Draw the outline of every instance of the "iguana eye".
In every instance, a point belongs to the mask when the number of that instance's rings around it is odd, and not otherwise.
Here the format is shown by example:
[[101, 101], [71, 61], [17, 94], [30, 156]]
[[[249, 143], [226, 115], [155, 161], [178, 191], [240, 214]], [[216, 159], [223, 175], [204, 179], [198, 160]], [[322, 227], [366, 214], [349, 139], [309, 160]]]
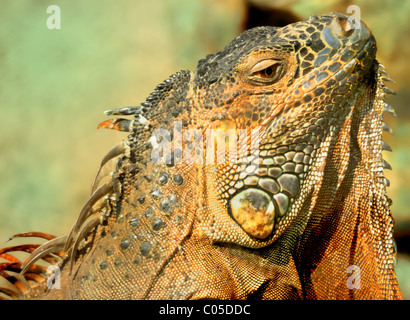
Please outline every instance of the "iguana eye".
[[282, 76], [283, 65], [281, 60], [268, 59], [257, 62], [249, 71], [248, 77], [251, 82], [258, 84], [272, 84], [279, 80]]

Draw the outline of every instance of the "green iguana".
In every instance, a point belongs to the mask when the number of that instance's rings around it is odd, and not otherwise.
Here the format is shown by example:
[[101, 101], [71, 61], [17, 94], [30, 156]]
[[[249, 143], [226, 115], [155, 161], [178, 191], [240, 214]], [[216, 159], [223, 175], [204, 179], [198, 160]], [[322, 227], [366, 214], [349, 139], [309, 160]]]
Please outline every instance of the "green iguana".
[[[106, 112], [109, 116], [123, 116], [102, 122], [99, 127], [129, 132], [128, 137], [110, 151], [103, 160], [92, 188], [93, 192], [67, 236], [57, 237], [43, 233], [24, 233], [14, 237], [32, 236], [48, 239], [43, 245], [18, 245], [1, 249], [1, 292], [10, 298], [39, 299], [401, 299], [394, 268], [393, 222], [383, 169], [390, 167], [382, 158], [382, 151], [391, 149], [381, 138], [383, 129], [389, 130], [382, 120], [383, 111], [393, 111], [385, 102], [385, 94], [393, 92], [383, 84], [390, 79], [382, 66], [376, 61], [376, 41], [364, 23], [352, 21], [345, 14], [334, 13], [281, 27], [259, 27], [245, 31], [222, 50], [199, 61], [196, 70], [178, 72], [162, 83], [140, 105]], [[12, 255], [16, 251], [30, 252], [30, 257], [24, 263]], [[53, 277], [46, 274], [47, 266], [39, 260], [58, 266]]]

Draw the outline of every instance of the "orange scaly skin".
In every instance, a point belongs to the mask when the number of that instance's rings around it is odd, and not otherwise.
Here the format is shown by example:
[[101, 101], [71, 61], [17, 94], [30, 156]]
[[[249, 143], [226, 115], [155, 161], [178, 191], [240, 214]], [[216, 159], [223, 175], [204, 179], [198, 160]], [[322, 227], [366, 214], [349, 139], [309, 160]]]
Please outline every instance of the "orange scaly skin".
[[[375, 59], [376, 45], [372, 34], [362, 22], [356, 29], [344, 15], [336, 13], [280, 28], [261, 27], [244, 32], [222, 51], [200, 60], [195, 72], [181, 71], [164, 81], [140, 106], [108, 111], [107, 115], [120, 115], [124, 117], [105, 121], [99, 127], [129, 132], [128, 138], [111, 150], [103, 160], [93, 186], [93, 193], [68, 236], [52, 239], [46, 234], [35, 234], [50, 240], [41, 246], [32, 245], [3, 248], [0, 256], [8, 261], [0, 265], [0, 273], [7, 281], [0, 282], [0, 291], [12, 298], [61, 299], [402, 299], [394, 269], [393, 223], [382, 169], [390, 167], [382, 158], [382, 150], [390, 149], [381, 139], [383, 128], [382, 113], [393, 109], [384, 103], [384, 94], [392, 92], [382, 83], [386, 73]], [[46, 288], [47, 271], [36, 263], [40, 258], [61, 268], [61, 289]], [[217, 147], [229, 145], [235, 137], [243, 162], [233, 161]], [[23, 264], [9, 253], [21, 250], [33, 253]], [[209, 135], [212, 130], [231, 134], [228, 142]], [[216, 150], [215, 164], [208, 157]]]

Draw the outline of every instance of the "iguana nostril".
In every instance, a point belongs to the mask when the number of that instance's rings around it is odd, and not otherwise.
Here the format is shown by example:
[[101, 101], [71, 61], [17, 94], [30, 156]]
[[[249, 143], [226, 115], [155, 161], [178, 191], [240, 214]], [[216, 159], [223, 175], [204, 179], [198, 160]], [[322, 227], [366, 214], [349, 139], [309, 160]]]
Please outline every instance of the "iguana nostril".
[[354, 25], [348, 18], [339, 16], [332, 21], [331, 26], [333, 33], [337, 36], [342, 37], [346, 37], [351, 35], [354, 31], [355, 27]]

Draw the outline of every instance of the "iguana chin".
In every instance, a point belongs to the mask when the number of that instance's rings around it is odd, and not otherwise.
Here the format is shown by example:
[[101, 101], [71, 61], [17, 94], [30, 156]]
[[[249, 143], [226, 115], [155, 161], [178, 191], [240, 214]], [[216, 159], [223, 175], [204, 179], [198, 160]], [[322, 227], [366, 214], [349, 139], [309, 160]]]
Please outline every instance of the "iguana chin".
[[[69, 235], [57, 238], [44, 233], [24, 233], [15, 237], [36, 236], [49, 240], [41, 246], [33, 244], [7, 247], [0, 251], [0, 256], [8, 261], [0, 265], [2, 280], [0, 291], [10, 298], [39, 299], [401, 299], [394, 268], [393, 222], [383, 169], [390, 167], [382, 158], [382, 150], [390, 149], [382, 140], [382, 131], [389, 128], [382, 121], [383, 111], [393, 111], [385, 102], [385, 94], [392, 92], [383, 84], [390, 79], [375, 58], [376, 41], [364, 23], [353, 24], [345, 14], [333, 13], [280, 28], [260, 27], [246, 31], [233, 40], [224, 50], [200, 60], [194, 72], [182, 71], [173, 75], [158, 86], [140, 106], [108, 111], [107, 115], [122, 116], [101, 123], [99, 127], [129, 132], [128, 138], [112, 149], [103, 160], [94, 183], [91, 197], [82, 210]], [[58, 266], [54, 287], [39, 260]], [[23, 263], [12, 254], [15, 250], [32, 253]], [[239, 150], [235, 157], [220, 146]], [[217, 132], [230, 135], [212, 136]]]

